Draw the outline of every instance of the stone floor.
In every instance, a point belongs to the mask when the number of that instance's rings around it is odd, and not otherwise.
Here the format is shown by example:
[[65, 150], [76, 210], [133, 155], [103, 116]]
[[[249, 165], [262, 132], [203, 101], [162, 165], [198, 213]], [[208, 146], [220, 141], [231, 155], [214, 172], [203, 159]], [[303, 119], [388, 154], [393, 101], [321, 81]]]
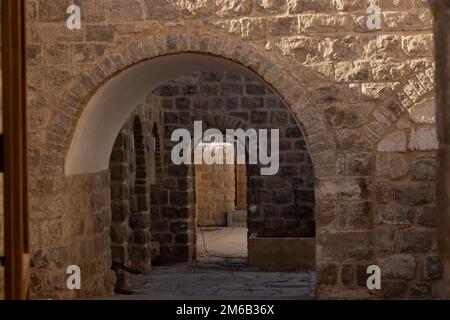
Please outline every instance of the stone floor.
[[202, 227], [197, 229], [197, 257], [205, 257], [212, 256], [230, 258], [247, 258], [247, 237], [248, 229], [235, 227], [231, 228], [227, 227], [207, 228]]
[[154, 267], [151, 274], [132, 276], [132, 285], [136, 295], [130, 296], [123, 296], [124, 299], [139, 299], [158, 300], [162, 299], [179, 300], [224, 299], [236, 299], [240, 300], [261, 299], [313, 299], [315, 292], [315, 273], [308, 271], [279, 272], [247, 268], [245, 259], [200, 258], [197, 262], [180, 264], [171, 266], [164, 266]]
[[132, 276], [131, 282], [135, 294], [131, 296], [115, 296], [120, 299], [136, 299], [159, 300], [165, 299], [174, 300], [229, 299], [247, 300], [252, 299], [313, 299], [315, 292], [315, 273], [306, 270], [286, 271], [280, 272], [276, 271], [253, 269], [247, 267], [247, 228], [204, 228], [198, 230], [197, 261], [190, 263], [185, 263], [169, 266], [160, 266], [154, 267], [149, 275], [140, 275]]

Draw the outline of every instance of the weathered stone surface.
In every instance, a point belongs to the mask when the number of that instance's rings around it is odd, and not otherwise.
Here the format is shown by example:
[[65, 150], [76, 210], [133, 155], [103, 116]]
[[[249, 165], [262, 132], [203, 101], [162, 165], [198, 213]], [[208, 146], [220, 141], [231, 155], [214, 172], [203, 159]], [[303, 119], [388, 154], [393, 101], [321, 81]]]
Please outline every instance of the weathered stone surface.
[[177, 3], [182, 13], [182, 16], [188, 18], [197, 17], [195, 18], [202, 17], [207, 17], [214, 14], [215, 5], [213, 0], [181, 0], [177, 2]]
[[409, 165], [405, 158], [402, 154], [394, 153], [381, 153], [377, 155], [376, 162], [376, 174], [382, 176], [386, 176], [392, 179], [398, 179], [403, 177], [408, 174], [409, 169]]
[[368, 153], [351, 153], [353, 154], [348, 154], [346, 164], [346, 175], [353, 176], [370, 176], [372, 169], [372, 154]]
[[403, 41], [402, 46], [406, 54], [414, 56], [429, 56], [430, 52], [433, 46], [433, 40], [431, 35], [427, 34], [428, 35], [421, 35], [407, 36], [403, 37]]
[[338, 204], [337, 209], [337, 222], [339, 228], [360, 229], [369, 229], [372, 225], [372, 219], [371, 204], [367, 202], [356, 202], [352, 203]]
[[436, 103], [435, 99], [427, 99], [413, 106], [409, 111], [409, 115], [411, 120], [416, 123], [421, 124], [434, 124], [436, 121]]
[[330, 107], [325, 110], [325, 118], [329, 126], [333, 128], [355, 128], [359, 127], [363, 124], [365, 119], [365, 115], [364, 111], [359, 108], [352, 107], [351, 109], [342, 108], [336, 107]]
[[412, 175], [415, 180], [435, 180], [436, 178], [436, 160], [433, 158], [429, 158], [427, 159], [420, 159], [412, 161], [411, 166], [411, 171]]
[[403, 205], [407, 205], [412, 206], [417, 205], [428, 204], [432, 202], [434, 197], [434, 190], [428, 186], [424, 185], [416, 184], [402, 184], [394, 187], [394, 199], [398, 202]]
[[401, 46], [401, 37], [394, 35], [379, 35], [381, 36], [376, 36], [365, 44], [364, 49], [364, 55], [367, 59], [374, 60], [381, 59], [386, 60], [387, 56], [394, 57], [398, 57], [402, 55], [400, 50]]
[[404, 254], [399, 255], [392, 255], [378, 260], [379, 265], [385, 278], [390, 278], [413, 279], [415, 275], [416, 267], [416, 261], [412, 255]]
[[367, 186], [364, 180], [360, 179], [347, 180], [341, 179], [343, 180], [322, 181], [318, 181], [316, 189], [316, 198], [325, 200], [329, 199], [334, 200], [340, 199], [353, 200], [357, 200], [362, 198], [367, 191]]
[[174, 19], [179, 17], [179, 8], [175, 1], [155, 0], [145, 0], [146, 12], [149, 19]]
[[371, 259], [373, 252], [373, 241], [371, 232], [355, 232], [349, 231], [347, 232], [337, 232], [333, 233], [329, 232], [323, 233], [319, 235], [317, 241], [323, 255], [330, 258], [341, 259]]
[[246, 15], [250, 13], [253, 7], [253, 1], [249, 0], [238, 1], [236, 0], [216, 0], [216, 6], [217, 10], [216, 14], [220, 17], [226, 17], [235, 16]]
[[441, 277], [442, 277], [443, 272], [443, 268], [440, 257], [438, 256], [426, 256], [424, 260], [424, 279], [429, 280], [437, 279]]
[[393, 197], [391, 185], [387, 182], [382, 181], [377, 183], [375, 187], [376, 197], [377, 202], [381, 204], [387, 204], [392, 198]]
[[432, 233], [429, 231], [422, 231], [410, 229], [400, 232], [399, 238], [399, 242], [400, 250], [403, 252], [422, 253], [427, 252], [431, 249], [432, 243]]
[[395, 131], [388, 134], [378, 143], [377, 150], [383, 152], [405, 152], [407, 149], [407, 140], [405, 131], [401, 130], [397, 131]]
[[324, 264], [326, 265], [322, 265], [318, 266], [319, 274], [317, 281], [319, 285], [335, 285], [337, 282], [337, 265], [333, 264]]
[[86, 35], [86, 41], [101, 42], [110, 42], [114, 41], [114, 30], [112, 26], [94, 25], [89, 25], [91, 26], [87, 26]]
[[109, 17], [114, 21], [138, 21], [143, 19], [143, 9], [141, 5], [140, 1], [132, 0], [131, 1], [125, 0], [112, 0], [108, 9]]
[[437, 216], [438, 216], [436, 207], [432, 206], [433, 207], [426, 207], [422, 208], [419, 214], [418, 221], [419, 225], [431, 227], [435, 227], [437, 224]]
[[412, 130], [408, 146], [409, 150], [417, 150], [421, 151], [434, 150], [438, 150], [438, 142], [437, 135], [435, 127], [427, 126], [421, 126], [416, 129]]
[[369, 65], [364, 62], [343, 62], [337, 64], [335, 68], [336, 78], [336, 82], [352, 82], [365, 81], [369, 80]]
[[334, 202], [328, 201], [318, 201], [317, 200], [315, 214], [316, 212], [316, 222], [318, 226], [328, 226], [334, 221], [336, 213], [336, 206]]
[[388, 227], [384, 227], [382, 228], [377, 228], [375, 236], [375, 242], [378, 250], [382, 252], [388, 253], [392, 253], [394, 251], [395, 247], [395, 231], [392, 229]]
[[377, 208], [377, 217], [380, 222], [385, 224], [402, 225], [409, 225], [413, 224], [414, 220], [415, 211], [412, 209], [404, 207], [393, 207], [381, 206]]

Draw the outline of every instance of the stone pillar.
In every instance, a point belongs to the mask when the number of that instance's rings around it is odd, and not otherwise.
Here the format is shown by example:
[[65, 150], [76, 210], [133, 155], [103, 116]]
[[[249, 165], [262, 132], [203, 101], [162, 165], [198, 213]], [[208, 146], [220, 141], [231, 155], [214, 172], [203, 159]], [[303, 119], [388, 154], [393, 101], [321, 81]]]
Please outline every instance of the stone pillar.
[[450, 298], [450, 196], [450, 103], [450, 17], [450, 1], [446, 0], [435, 0], [431, 2], [435, 19], [434, 31], [435, 37], [437, 76], [437, 116], [438, 132], [440, 143], [440, 149], [438, 159], [439, 163], [438, 170], [439, 173], [438, 178], [437, 195], [438, 199], [438, 238], [440, 254], [444, 268], [443, 278], [438, 285], [436, 296], [440, 298]]
[[130, 189], [130, 216], [129, 223], [132, 232], [129, 247], [129, 256], [132, 268], [142, 273], [146, 273], [150, 272], [151, 266], [151, 260], [150, 243], [151, 239], [149, 231], [150, 225], [150, 210], [149, 187], [147, 168], [147, 155], [143, 130], [141, 120], [137, 115], [133, 120], [134, 157], [133, 166], [134, 170], [132, 180], [133, 182]]
[[[111, 191], [111, 203], [112, 219], [110, 231], [111, 239], [111, 244], [112, 260], [125, 265], [129, 265], [128, 243], [129, 237], [129, 222], [130, 214], [129, 191], [127, 179], [129, 174], [128, 156], [125, 147], [125, 142], [126, 136], [121, 132], [116, 140], [112, 153], [110, 161]], [[129, 278], [129, 274], [117, 269], [116, 274], [117, 281], [116, 288], [125, 289], [131, 289]]]
[[247, 210], [247, 180], [246, 165], [239, 164], [237, 165], [236, 166], [236, 209], [239, 210]]

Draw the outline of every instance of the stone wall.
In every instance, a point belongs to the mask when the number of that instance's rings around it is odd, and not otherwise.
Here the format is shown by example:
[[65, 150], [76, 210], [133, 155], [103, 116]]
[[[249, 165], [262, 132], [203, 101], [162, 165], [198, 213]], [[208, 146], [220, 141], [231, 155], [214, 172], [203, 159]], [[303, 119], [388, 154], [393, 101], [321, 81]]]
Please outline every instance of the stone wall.
[[442, 265], [438, 255], [435, 229], [437, 225], [437, 209], [435, 205], [436, 171], [436, 152], [438, 148], [436, 129], [435, 102], [434, 98], [429, 98], [411, 108], [408, 114], [403, 115], [397, 122], [395, 127], [386, 132], [376, 148], [375, 169], [376, 176], [374, 189], [376, 196], [376, 203], [374, 220], [376, 260], [384, 272], [383, 273], [385, 291], [383, 293], [385, 297], [394, 298], [405, 294], [415, 297], [430, 296], [432, 281], [442, 276]]
[[444, 273], [443, 279], [438, 283], [437, 294], [442, 298], [450, 299], [450, 201], [449, 197], [450, 191], [450, 136], [449, 132], [450, 118], [450, 80], [449, 76], [450, 72], [450, 5], [449, 1], [441, 0], [430, 1], [433, 7], [435, 18], [435, 23], [434, 27], [435, 37], [437, 73], [437, 108], [438, 132], [440, 144], [440, 149], [438, 159], [438, 186], [437, 190], [438, 202], [438, 234], [440, 255], [443, 263]]
[[[150, 150], [151, 140], [155, 138], [153, 128], [157, 125], [161, 126], [161, 120], [160, 105], [158, 100], [149, 96], [136, 109], [131, 115], [120, 132], [114, 145], [110, 160], [111, 182], [111, 208], [112, 212], [111, 235], [111, 241], [112, 259], [141, 273], [149, 273], [151, 266], [151, 259], [155, 257], [155, 252], [152, 252], [152, 240], [150, 232], [151, 217], [150, 210], [150, 184], [157, 182], [151, 177], [155, 174], [156, 162], [161, 161], [160, 157], [155, 159], [156, 147], [160, 147], [160, 143], [155, 144], [155, 150]], [[116, 269], [117, 282], [116, 287], [120, 289], [130, 289], [129, 274]], [[154, 159], [152, 164], [150, 158]]]
[[[32, 251], [32, 283], [33, 297], [43, 297], [48, 298], [101, 296], [112, 292], [112, 287], [115, 281], [114, 276], [110, 269], [111, 265], [111, 255], [109, 229], [111, 221], [111, 215], [109, 171], [99, 173], [65, 178], [56, 177], [49, 174], [45, 177], [30, 176], [30, 193], [35, 196], [30, 199], [31, 214], [30, 239]], [[76, 265], [80, 267], [82, 272], [82, 291], [67, 291], [66, 282], [66, 268], [71, 265]]]
[[[196, 209], [197, 225], [203, 227], [227, 226], [228, 220], [228, 212], [236, 210], [236, 186], [235, 165], [218, 164], [212, 165], [204, 164], [195, 166], [195, 173]], [[219, 148], [216, 152], [220, 152]]]
[[[160, 87], [153, 93], [163, 99], [165, 131], [165, 139], [170, 139], [173, 130], [179, 128], [187, 128], [193, 136], [194, 121], [203, 121], [203, 131], [214, 128], [225, 134], [226, 129], [278, 129], [280, 133], [280, 170], [273, 176], [262, 176], [261, 171], [262, 165], [247, 165], [248, 187], [247, 191], [250, 233], [256, 233], [260, 236], [291, 237], [313, 237], [315, 232], [314, 219], [314, 171], [307, 144], [299, 126], [287, 107], [271, 88], [257, 81], [230, 72], [210, 71], [183, 76]], [[166, 160], [170, 161], [171, 148], [168, 147]], [[174, 145], [168, 141], [167, 146]]]

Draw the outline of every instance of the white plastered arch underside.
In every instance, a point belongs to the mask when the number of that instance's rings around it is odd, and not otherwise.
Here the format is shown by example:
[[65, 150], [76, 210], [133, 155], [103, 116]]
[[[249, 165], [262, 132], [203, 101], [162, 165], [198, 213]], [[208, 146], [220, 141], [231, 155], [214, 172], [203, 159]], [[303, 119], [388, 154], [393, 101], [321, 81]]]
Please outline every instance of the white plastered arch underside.
[[260, 77], [249, 69], [237, 63], [222, 58], [200, 54], [188, 53], [169, 55], [142, 62], [127, 69], [105, 83], [88, 102], [77, 124], [65, 164], [65, 174], [68, 176], [95, 173], [103, 171], [108, 169], [111, 152], [116, 138], [124, 124], [135, 108], [145, 96], [161, 85], [180, 76], [198, 71], [209, 71], [213, 70], [234, 72], [264, 83]]

